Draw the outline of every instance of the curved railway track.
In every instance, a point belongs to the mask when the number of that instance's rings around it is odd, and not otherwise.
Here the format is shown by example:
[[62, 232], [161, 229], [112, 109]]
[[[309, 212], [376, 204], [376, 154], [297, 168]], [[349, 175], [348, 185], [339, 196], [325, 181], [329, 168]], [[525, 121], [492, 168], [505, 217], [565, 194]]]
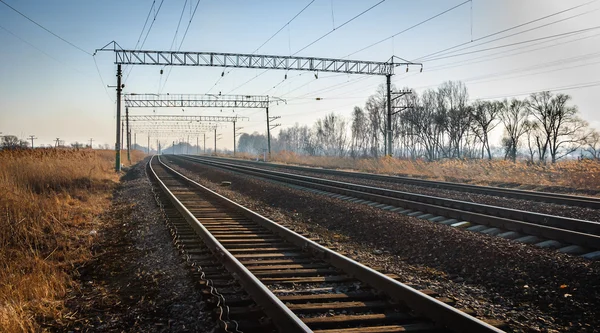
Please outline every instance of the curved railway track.
[[353, 172], [330, 169], [268, 163], [237, 159], [220, 157], [209, 157], [212, 159], [259, 167], [264, 166], [285, 170], [299, 171], [338, 176], [374, 180], [432, 188], [437, 188], [449, 190], [482, 194], [518, 199], [559, 204], [563, 205], [584, 207], [596, 209], [600, 209], [600, 198], [544, 192], [511, 189], [488, 186], [465, 184], [450, 182], [428, 180], [401, 176], [393, 176], [360, 172]]
[[[227, 270], [243, 288], [259, 308], [260, 313], [264, 312], [280, 332], [315, 332], [332, 333], [355, 332], [503, 332], [498, 329], [464, 313], [439, 300], [422, 293], [387, 276], [320, 245], [309, 239], [259, 215], [204, 187], [172, 169], [155, 156], [150, 162], [149, 174], [167, 199], [188, 224], [177, 236], [177, 245], [185, 244], [192, 250], [186, 254], [188, 260], [206, 260], [209, 251], [217, 260], [217, 264]], [[235, 320], [236, 316], [247, 317], [252, 309], [227, 307], [228, 320]], [[217, 278], [222, 277], [221, 271], [210, 269], [202, 272], [202, 277], [208, 281], [215, 281], [210, 272], [217, 272]], [[229, 283], [210, 283], [214, 295], [225, 295], [216, 290], [221, 285], [228, 287]], [[202, 241], [203, 245], [198, 244], [197, 235]], [[227, 301], [228, 296], [223, 296], [223, 301]], [[244, 331], [243, 325], [238, 329]]]
[[600, 223], [596, 222], [544, 214], [426, 195], [399, 191], [320, 178], [263, 169], [202, 157], [176, 156], [182, 159], [277, 181], [309, 189], [314, 189], [328, 193], [335, 193], [345, 199], [375, 203], [383, 209], [403, 212], [412, 216], [430, 219], [435, 222], [452, 225], [463, 223], [474, 224], [473, 231], [482, 231], [489, 234], [557, 248], [563, 252], [583, 255], [589, 258], [597, 257], [600, 249]]

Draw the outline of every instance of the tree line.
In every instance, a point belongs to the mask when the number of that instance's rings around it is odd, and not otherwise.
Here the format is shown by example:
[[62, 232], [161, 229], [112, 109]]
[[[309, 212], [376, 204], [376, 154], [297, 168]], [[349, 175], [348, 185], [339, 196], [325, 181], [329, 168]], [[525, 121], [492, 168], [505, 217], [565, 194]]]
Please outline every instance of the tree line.
[[[395, 111], [392, 121], [393, 148], [394, 156], [405, 158], [435, 160], [450, 158], [491, 159], [495, 156], [514, 161], [520, 156], [531, 162], [555, 162], [576, 152], [587, 158], [600, 158], [600, 134], [589, 127], [587, 122], [581, 119], [577, 106], [573, 105], [571, 96], [561, 93], [542, 92], [533, 94], [523, 99], [514, 98], [497, 101], [477, 100], [470, 103], [466, 86], [461, 81], [448, 81], [433, 89], [429, 89], [419, 94], [413, 91], [392, 101], [392, 106]], [[385, 124], [387, 113], [387, 99], [385, 86], [381, 85], [367, 100], [364, 107], [355, 106], [349, 120], [332, 113], [316, 121], [313, 126], [299, 125], [283, 129], [272, 140], [272, 151], [291, 151], [299, 154], [363, 158], [379, 157], [385, 155]], [[240, 151], [258, 154], [264, 151], [267, 141], [265, 135], [256, 133], [240, 135], [238, 146]], [[490, 133], [494, 130], [503, 132], [500, 141], [492, 145]], [[393, 93], [400, 92], [393, 86]]]

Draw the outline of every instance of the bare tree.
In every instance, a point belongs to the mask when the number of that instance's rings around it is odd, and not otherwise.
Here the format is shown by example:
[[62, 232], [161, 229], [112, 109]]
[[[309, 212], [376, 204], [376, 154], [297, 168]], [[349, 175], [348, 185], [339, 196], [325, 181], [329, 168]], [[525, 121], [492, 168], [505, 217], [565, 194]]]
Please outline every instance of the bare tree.
[[364, 111], [359, 107], [355, 105], [352, 116], [351, 133], [352, 138], [351, 149], [351, 156], [355, 158], [359, 156], [365, 157], [368, 153], [369, 127], [368, 120], [366, 116]]
[[558, 94], [554, 96], [550, 92], [532, 93], [528, 106], [532, 115], [538, 121], [540, 130], [543, 135], [538, 141], [540, 161], [545, 162], [548, 153], [552, 163], [578, 149], [585, 143], [587, 123], [578, 117], [578, 110], [576, 106], [568, 106], [567, 104], [571, 99], [570, 95], [562, 94]]
[[598, 131], [594, 130], [588, 135], [586, 142], [587, 147], [586, 145], [585, 151], [589, 154], [591, 158], [596, 159], [600, 159], [600, 134]]
[[323, 153], [328, 156], [336, 155], [339, 156], [344, 156], [346, 149], [347, 141], [346, 124], [345, 120], [331, 112], [322, 119], [318, 119], [315, 125], [316, 136]]
[[521, 137], [526, 133], [527, 127], [525, 124], [529, 114], [526, 106], [526, 102], [514, 98], [510, 101], [505, 100], [502, 103], [502, 108], [499, 116], [504, 126], [505, 132], [505, 136], [503, 139], [503, 145], [505, 149], [505, 158], [510, 158], [513, 162], [516, 161], [517, 152], [520, 142]]
[[486, 101], [478, 101], [474, 103], [472, 110], [473, 131], [482, 143], [482, 149], [481, 158], [484, 158], [484, 150], [487, 150], [488, 159], [492, 160], [492, 157], [489, 140], [489, 133], [498, 125], [498, 121], [499, 114], [503, 107], [501, 102], [497, 101], [492, 102]]

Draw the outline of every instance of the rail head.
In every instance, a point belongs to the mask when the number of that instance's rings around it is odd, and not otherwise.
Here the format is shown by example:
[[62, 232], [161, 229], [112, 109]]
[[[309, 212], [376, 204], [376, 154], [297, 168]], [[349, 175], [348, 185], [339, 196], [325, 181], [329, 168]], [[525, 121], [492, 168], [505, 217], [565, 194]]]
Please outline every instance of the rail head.
[[284, 238], [294, 244], [309, 249], [314, 252], [318, 252], [334, 266], [352, 275], [373, 287], [387, 294], [393, 299], [403, 302], [417, 313], [431, 319], [438, 324], [456, 332], [489, 333], [498, 333], [503, 331], [414, 289], [385, 275], [331, 250], [279, 224], [217, 193], [196, 182], [166, 165], [162, 164], [175, 175], [197, 188], [201, 189], [207, 194], [236, 210], [252, 220]]
[[[228, 251], [194, 216], [176, 197], [168, 188], [164, 182], [160, 179], [152, 167], [152, 161], [155, 157], [154, 155], [149, 162], [151, 174], [158, 184], [161, 189], [177, 209], [214, 253], [218, 255], [226, 269], [233, 273], [239, 282], [252, 297], [257, 304], [262, 307], [265, 312], [282, 332], [312, 332], [310, 328], [299, 318], [280, 300], [255, 276]], [[163, 164], [160, 158], [156, 157], [159, 162], [176, 175], [181, 175], [174, 170]]]

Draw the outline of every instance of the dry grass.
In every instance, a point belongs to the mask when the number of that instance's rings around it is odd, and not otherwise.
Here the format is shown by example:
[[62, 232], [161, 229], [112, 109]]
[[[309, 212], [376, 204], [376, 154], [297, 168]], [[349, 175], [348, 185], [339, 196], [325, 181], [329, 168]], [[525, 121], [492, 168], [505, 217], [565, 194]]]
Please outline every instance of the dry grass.
[[[600, 190], [600, 162], [591, 160], [575, 161], [562, 161], [555, 164], [539, 165], [530, 165], [524, 162], [513, 163], [505, 160], [448, 160], [429, 162], [422, 160], [405, 160], [389, 158], [371, 159], [358, 159], [316, 156], [303, 156], [288, 152], [283, 152], [272, 155], [273, 162], [291, 164], [386, 174], [403, 175], [438, 180], [461, 182], [485, 185], [492, 185], [508, 183], [530, 186], [556, 186], [595, 191]], [[249, 159], [256, 159], [255, 155], [241, 154], [237, 157]]]
[[[78, 288], [70, 277], [76, 267], [90, 258], [94, 237], [92, 231], [100, 226], [99, 215], [110, 205], [111, 193], [118, 181], [118, 175], [113, 171], [114, 152], [108, 151], [39, 149], [41, 150], [0, 151], [0, 269], [0, 332], [21, 332], [44, 331], [43, 322], [56, 320], [65, 315], [62, 304], [68, 288]], [[143, 154], [135, 152], [134, 161], [143, 158]]]

